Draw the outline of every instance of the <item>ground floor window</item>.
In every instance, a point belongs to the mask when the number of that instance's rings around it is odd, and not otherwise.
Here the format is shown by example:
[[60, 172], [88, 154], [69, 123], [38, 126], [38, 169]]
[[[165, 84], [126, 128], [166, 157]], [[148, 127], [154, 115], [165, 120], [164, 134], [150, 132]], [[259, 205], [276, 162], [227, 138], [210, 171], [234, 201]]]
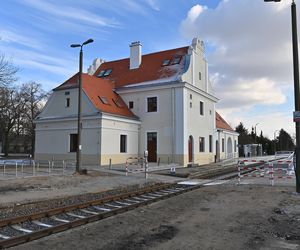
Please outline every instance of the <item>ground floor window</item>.
[[127, 135], [120, 135], [120, 152], [122, 153], [126, 153], [127, 149]]
[[76, 134], [70, 134], [69, 140], [70, 140], [69, 146], [70, 145], [69, 151], [72, 152], [76, 152], [77, 150], [78, 139], [78, 135]]
[[205, 138], [203, 137], [199, 137], [199, 152], [205, 152]]
[[209, 152], [213, 152], [213, 139], [212, 135], [209, 135]]
[[225, 141], [223, 137], [222, 140], [222, 152], [225, 152]]

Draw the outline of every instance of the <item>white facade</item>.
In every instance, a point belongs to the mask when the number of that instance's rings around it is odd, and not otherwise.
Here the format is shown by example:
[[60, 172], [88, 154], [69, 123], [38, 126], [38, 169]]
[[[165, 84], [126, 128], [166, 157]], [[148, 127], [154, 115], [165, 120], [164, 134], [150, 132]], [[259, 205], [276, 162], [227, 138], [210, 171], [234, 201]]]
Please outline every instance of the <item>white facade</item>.
[[[186, 55], [184, 67], [181, 73], [170, 78], [163, 78], [157, 81], [141, 82], [122, 87], [115, 90], [128, 106], [132, 105], [131, 111], [135, 114], [137, 118], [130, 118], [102, 112], [97, 109], [87, 94], [83, 92], [83, 118], [82, 141], [82, 163], [108, 165], [110, 158], [113, 164], [124, 163], [128, 157], [135, 157], [143, 155], [144, 150], [153, 151], [152, 161], [158, 161], [162, 163], [172, 162], [184, 165], [191, 163], [196, 164], [205, 164], [215, 161], [217, 152], [216, 141], [225, 140], [224, 152], [220, 150], [219, 159], [237, 157], [237, 134], [228, 131], [216, 132], [216, 126], [215, 105], [218, 100], [214, 95], [208, 76], [207, 62], [204, 54], [205, 50], [203, 42], [195, 38]], [[36, 121], [36, 159], [75, 159], [75, 152], [70, 152], [70, 134], [77, 134], [77, 102], [78, 88], [72, 88], [63, 90], [54, 91], [44, 110]], [[141, 45], [131, 47], [130, 68], [133, 61], [134, 68], [138, 68], [143, 62], [140, 56]], [[156, 110], [150, 112], [147, 105], [152, 100], [156, 100]], [[126, 146], [121, 142], [121, 138], [126, 141]]]

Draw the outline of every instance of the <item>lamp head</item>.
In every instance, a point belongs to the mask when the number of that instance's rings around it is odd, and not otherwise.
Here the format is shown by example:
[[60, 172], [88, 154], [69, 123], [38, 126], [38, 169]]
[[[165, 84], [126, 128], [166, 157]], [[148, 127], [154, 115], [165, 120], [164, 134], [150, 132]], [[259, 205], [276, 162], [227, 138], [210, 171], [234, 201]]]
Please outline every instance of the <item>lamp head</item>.
[[95, 40], [91, 39], [89, 39], [82, 44], [83, 45], [85, 45], [93, 42]]
[[80, 47], [82, 46], [79, 44], [72, 44], [69, 46], [73, 48]]

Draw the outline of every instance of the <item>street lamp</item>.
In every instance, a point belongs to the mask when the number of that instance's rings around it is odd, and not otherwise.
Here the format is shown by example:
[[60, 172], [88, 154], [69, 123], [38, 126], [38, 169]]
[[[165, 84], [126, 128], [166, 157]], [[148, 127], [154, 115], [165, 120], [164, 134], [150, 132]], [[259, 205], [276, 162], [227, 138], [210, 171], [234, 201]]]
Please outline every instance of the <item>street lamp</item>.
[[73, 48], [80, 47], [79, 67], [79, 78], [78, 97], [78, 116], [77, 135], [77, 141], [76, 160], [76, 171], [77, 173], [81, 173], [81, 152], [82, 148], [81, 141], [82, 119], [82, 107], [81, 103], [82, 95], [82, 77], [83, 57], [83, 53], [82, 48], [83, 46], [93, 42], [93, 39], [88, 39], [88, 40], [81, 44], [73, 44], [69, 46]]
[[[297, 27], [296, 5], [294, 0], [292, 0], [291, 7], [291, 12], [292, 32], [292, 36], [293, 58], [293, 65], [294, 85], [295, 113], [300, 111], [299, 89], [299, 69], [298, 48]], [[296, 178], [296, 192], [300, 194], [300, 123], [297, 121], [295, 121], [296, 133], [296, 146], [295, 150], [296, 160], [295, 168]], [[280, 2], [280, 0], [263, 0], [266, 2]]]

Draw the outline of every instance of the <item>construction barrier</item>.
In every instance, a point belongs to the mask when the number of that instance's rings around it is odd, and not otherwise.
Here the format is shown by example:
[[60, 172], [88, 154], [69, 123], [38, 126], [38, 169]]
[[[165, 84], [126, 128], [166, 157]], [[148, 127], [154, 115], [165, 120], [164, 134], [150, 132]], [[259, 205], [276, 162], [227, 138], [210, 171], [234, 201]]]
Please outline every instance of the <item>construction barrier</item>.
[[145, 159], [143, 158], [145, 157], [130, 157], [126, 159], [125, 169], [126, 173], [126, 175], [127, 177], [129, 172], [134, 172], [128, 168], [130, 165], [134, 165], [136, 166], [140, 165], [140, 168], [143, 169]]
[[[294, 172], [293, 168], [291, 168], [293, 161], [289, 160], [279, 160], [271, 162], [258, 161], [252, 160], [247, 160], [239, 161], [238, 164], [237, 168], [238, 174], [238, 184], [240, 184], [241, 178], [246, 177], [250, 177], [269, 178], [270, 185], [274, 186], [274, 179], [294, 179], [296, 175], [292, 175]], [[249, 166], [245, 165], [245, 162], [253, 162], [262, 163], [262, 165], [260, 166]], [[283, 167], [283, 166], [287, 166], [288, 167]]]

